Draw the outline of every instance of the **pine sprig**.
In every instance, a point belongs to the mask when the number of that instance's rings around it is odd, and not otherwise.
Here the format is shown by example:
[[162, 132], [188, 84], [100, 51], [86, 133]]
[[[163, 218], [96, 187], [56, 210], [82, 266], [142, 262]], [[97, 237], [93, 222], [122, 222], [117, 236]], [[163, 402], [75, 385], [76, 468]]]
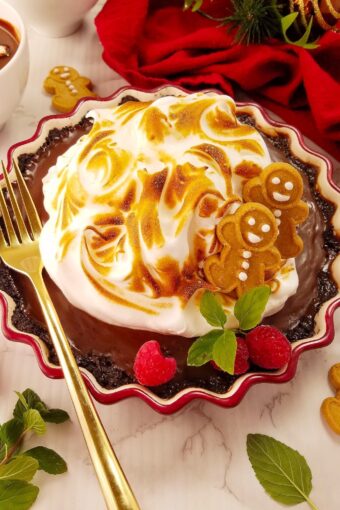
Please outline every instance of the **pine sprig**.
[[228, 25], [228, 31], [236, 30], [235, 42], [248, 44], [255, 43], [260, 43], [266, 39], [273, 37], [280, 32], [280, 18], [278, 14], [277, 6], [274, 1], [256, 0], [233, 0], [234, 8], [234, 13], [230, 16], [226, 17], [223, 23]]
[[233, 14], [217, 18], [204, 10], [203, 0], [184, 0], [184, 10], [190, 10], [216, 22], [221, 26], [226, 26], [227, 32], [234, 32], [234, 42], [247, 44], [258, 43], [265, 43], [268, 39], [276, 38], [289, 44], [307, 49], [313, 49], [317, 47], [317, 37], [324, 31], [328, 29], [339, 32], [335, 26], [338, 16], [331, 0], [327, 4], [330, 10], [332, 23], [330, 24], [326, 21], [319, 5], [320, 0], [315, 0], [311, 12], [307, 12], [304, 2], [283, 2], [279, 0], [231, 0], [232, 4]]

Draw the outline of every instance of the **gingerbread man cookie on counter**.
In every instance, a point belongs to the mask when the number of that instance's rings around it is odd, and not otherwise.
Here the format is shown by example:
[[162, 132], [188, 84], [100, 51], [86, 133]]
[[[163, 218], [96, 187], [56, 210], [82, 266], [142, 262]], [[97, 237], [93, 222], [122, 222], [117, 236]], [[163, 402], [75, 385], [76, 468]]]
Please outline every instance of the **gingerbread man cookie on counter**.
[[56, 66], [50, 71], [48, 76], [44, 82], [44, 88], [46, 92], [53, 95], [52, 100], [52, 104], [55, 109], [61, 112], [66, 113], [70, 112], [76, 105], [79, 100], [85, 97], [96, 97], [96, 95], [91, 89], [91, 81], [87, 78], [79, 75], [79, 74], [74, 68], [66, 66]]
[[252, 288], [264, 284], [266, 274], [275, 274], [281, 266], [281, 258], [278, 249], [274, 246], [278, 233], [275, 217], [269, 209], [260, 203], [248, 203], [240, 206], [235, 213], [225, 216], [217, 226], [217, 236], [222, 246], [221, 252], [210, 256], [204, 261], [204, 270], [207, 280], [223, 293], [230, 293], [236, 289], [238, 297]]
[[329, 397], [325, 399], [322, 403], [321, 408], [321, 412], [325, 420], [329, 426], [336, 434], [340, 435], [340, 363], [337, 363], [331, 367], [328, 374], [329, 380], [330, 383], [336, 393], [335, 397]]
[[306, 203], [301, 200], [303, 189], [303, 183], [302, 178], [297, 170], [288, 163], [277, 162], [271, 164], [264, 169], [260, 176], [253, 178], [246, 183], [243, 189], [243, 197], [246, 202], [258, 202], [264, 205], [271, 210], [276, 218], [279, 231], [275, 245], [278, 249], [284, 259], [297, 256], [302, 250], [304, 243], [296, 231], [296, 226], [305, 221], [308, 216], [308, 207]]

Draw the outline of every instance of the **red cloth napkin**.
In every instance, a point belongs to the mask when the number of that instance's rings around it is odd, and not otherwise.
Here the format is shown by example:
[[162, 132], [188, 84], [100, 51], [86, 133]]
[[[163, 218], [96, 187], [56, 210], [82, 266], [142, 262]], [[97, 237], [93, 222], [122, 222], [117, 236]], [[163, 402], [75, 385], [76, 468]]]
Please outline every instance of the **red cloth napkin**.
[[217, 23], [189, 11], [183, 12], [181, 1], [167, 0], [108, 0], [95, 20], [99, 37], [104, 49], [103, 58], [109, 65], [133, 85], [147, 89], [171, 82], [193, 90], [214, 86], [233, 96], [233, 87], [235, 83], [289, 123], [295, 126], [340, 160], [340, 35], [330, 31], [324, 34], [317, 49], [310, 51], [274, 40], [267, 44], [246, 46], [233, 44], [233, 36], [228, 34], [225, 27], [217, 27]]

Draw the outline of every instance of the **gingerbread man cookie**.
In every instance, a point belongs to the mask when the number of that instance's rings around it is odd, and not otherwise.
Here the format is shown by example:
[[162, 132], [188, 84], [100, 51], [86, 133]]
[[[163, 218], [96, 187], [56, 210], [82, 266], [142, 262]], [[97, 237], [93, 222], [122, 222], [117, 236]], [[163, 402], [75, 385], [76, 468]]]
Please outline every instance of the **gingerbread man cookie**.
[[331, 384], [334, 389], [334, 390], [339, 391], [340, 389], [340, 363], [337, 363], [330, 368], [328, 375], [330, 384]]
[[204, 272], [207, 280], [223, 293], [230, 293], [235, 290], [239, 296], [254, 287], [261, 285], [270, 277], [278, 271], [281, 265], [281, 259], [279, 251], [274, 246], [278, 234], [278, 230], [274, 215], [267, 207], [258, 203], [248, 203], [240, 206], [235, 213], [225, 216], [217, 226], [217, 236], [222, 246], [221, 252], [208, 257], [204, 263]]
[[64, 113], [70, 112], [75, 106], [79, 100], [85, 97], [96, 97], [96, 94], [90, 90], [91, 86], [91, 81], [87, 78], [79, 75], [79, 74], [74, 68], [65, 66], [55, 66], [50, 72], [44, 83], [44, 88], [49, 94], [53, 94], [52, 103], [53, 107], [57, 110]]
[[335, 397], [329, 397], [325, 399], [322, 403], [321, 408], [321, 412], [325, 420], [331, 429], [336, 433], [340, 435], [340, 363], [337, 363], [330, 368], [328, 375], [330, 383], [336, 392]]
[[308, 216], [308, 207], [306, 203], [301, 200], [303, 189], [303, 181], [298, 171], [288, 163], [277, 162], [271, 164], [264, 169], [260, 176], [254, 178], [247, 182], [243, 189], [243, 197], [246, 202], [258, 202], [271, 209], [275, 217], [279, 229], [279, 233], [275, 245], [285, 259], [299, 255], [303, 248], [303, 242], [296, 231], [296, 226], [305, 221]]

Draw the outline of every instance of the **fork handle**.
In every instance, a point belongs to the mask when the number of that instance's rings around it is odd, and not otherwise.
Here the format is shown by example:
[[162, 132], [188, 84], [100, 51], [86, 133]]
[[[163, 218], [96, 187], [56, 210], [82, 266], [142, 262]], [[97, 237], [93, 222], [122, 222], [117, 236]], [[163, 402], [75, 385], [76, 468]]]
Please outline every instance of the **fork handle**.
[[44, 282], [41, 271], [29, 275], [37, 293], [51, 338], [60, 362], [72, 401], [99, 481], [108, 510], [141, 510], [113, 450], [87, 389], [73, 354], [68, 340], [64, 332], [53, 304]]

